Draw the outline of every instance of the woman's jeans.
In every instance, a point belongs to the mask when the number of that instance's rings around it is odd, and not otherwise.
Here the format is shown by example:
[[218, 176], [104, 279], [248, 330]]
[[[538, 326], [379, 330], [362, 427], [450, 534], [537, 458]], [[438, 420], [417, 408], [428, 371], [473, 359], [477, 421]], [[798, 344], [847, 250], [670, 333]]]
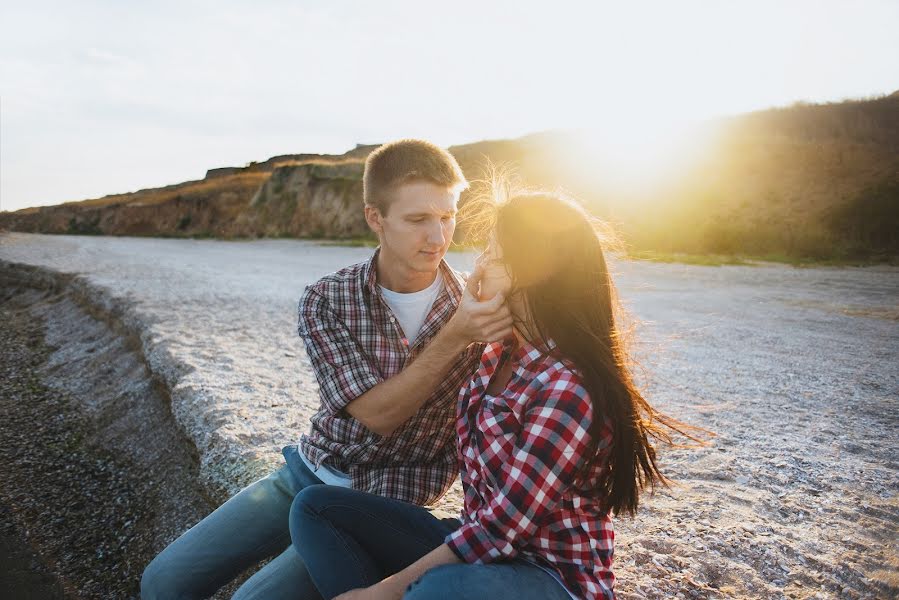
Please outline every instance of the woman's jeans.
[[[313, 486], [302, 491], [295, 498], [290, 513], [290, 531], [294, 546], [301, 556], [314, 583], [326, 599], [351, 589], [370, 586], [403, 569], [442, 544], [446, 536], [461, 526], [459, 519], [439, 517], [419, 506], [358, 491], [332, 486]], [[433, 568], [408, 587], [404, 596], [405, 600], [418, 600], [443, 598], [458, 600], [508, 599], [523, 600], [570, 600], [569, 594], [549, 573], [528, 562], [514, 560], [489, 564], [454, 564]]]
[[276, 600], [290, 598], [294, 600], [320, 600], [321, 597], [310, 579], [305, 566], [291, 545], [288, 524], [290, 506], [297, 493], [308, 486], [328, 488], [307, 468], [294, 474], [285, 466], [270, 475], [248, 486], [174, 541], [147, 566], [141, 581], [141, 596], [144, 600], [157, 599], [171, 600], [207, 598], [247, 569], [268, 558], [275, 557], [242, 585], [232, 598]]

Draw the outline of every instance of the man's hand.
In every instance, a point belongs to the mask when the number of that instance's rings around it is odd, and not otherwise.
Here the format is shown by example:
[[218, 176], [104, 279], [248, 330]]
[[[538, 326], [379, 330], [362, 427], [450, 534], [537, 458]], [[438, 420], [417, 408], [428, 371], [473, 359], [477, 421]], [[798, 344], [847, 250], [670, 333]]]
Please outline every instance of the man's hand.
[[502, 292], [496, 294], [492, 299], [482, 302], [479, 298], [479, 288], [483, 273], [483, 268], [479, 263], [469, 278], [464, 289], [460, 303], [454, 315], [447, 325], [451, 330], [454, 336], [466, 346], [474, 342], [492, 342], [499, 341], [511, 335], [513, 320]]
[[448, 371], [471, 343], [483, 341], [490, 342], [498, 341], [512, 335], [512, 317], [501, 293], [488, 301], [480, 302], [478, 298], [480, 280], [483, 276], [483, 269], [478, 267], [469, 279], [456, 312], [453, 316], [415, 360], [398, 374], [376, 385], [347, 405], [346, 411], [371, 431], [382, 436], [389, 436], [410, 418], [444, 381]]

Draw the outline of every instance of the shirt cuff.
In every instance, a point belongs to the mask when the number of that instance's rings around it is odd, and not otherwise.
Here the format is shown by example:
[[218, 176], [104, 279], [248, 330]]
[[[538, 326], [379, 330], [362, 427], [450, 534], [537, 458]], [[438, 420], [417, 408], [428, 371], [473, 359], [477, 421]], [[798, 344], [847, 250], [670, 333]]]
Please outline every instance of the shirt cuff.
[[479, 523], [467, 523], [447, 536], [444, 541], [455, 554], [466, 563], [489, 563], [502, 558], [510, 558], [517, 553], [513, 546], [507, 540], [494, 537], [487, 533]]

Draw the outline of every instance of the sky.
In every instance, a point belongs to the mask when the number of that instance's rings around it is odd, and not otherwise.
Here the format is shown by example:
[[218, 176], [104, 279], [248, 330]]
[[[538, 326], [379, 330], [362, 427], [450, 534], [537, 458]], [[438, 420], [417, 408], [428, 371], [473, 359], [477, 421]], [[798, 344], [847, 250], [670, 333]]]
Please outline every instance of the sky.
[[203, 178], [208, 168], [241, 165], [285, 153], [341, 153], [360, 143], [377, 143], [404, 137], [424, 137], [445, 146], [487, 139], [518, 137], [538, 130], [583, 128], [597, 133], [613, 150], [689, 122], [799, 102], [823, 102], [888, 94], [899, 88], [899, 0], [845, 0], [591, 2], [544, 1], [374, 2], [261, 0], [249, 2], [191, 0], [132, 2], [92, 0], [57, 2], [0, 0], [0, 211], [55, 204]]

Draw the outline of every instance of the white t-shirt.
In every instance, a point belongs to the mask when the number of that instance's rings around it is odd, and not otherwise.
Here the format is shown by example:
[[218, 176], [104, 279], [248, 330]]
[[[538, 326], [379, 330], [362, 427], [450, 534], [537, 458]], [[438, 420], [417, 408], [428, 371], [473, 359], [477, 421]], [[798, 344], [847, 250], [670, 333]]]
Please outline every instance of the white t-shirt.
[[348, 488], [352, 488], [352, 481], [348, 474], [342, 472], [323, 464], [317, 469], [301, 449], [298, 453], [301, 458], [309, 469], [325, 484], [338, 486]]
[[428, 287], [420, 291], [411, 293], [399, 293], [380, 286], [383, 298], [398, 320], [405, 335], [409, 346], [413, 344], [434, 302], [443, 288], [443, 278], [441, 273], [438, 269], [434, 282]]

